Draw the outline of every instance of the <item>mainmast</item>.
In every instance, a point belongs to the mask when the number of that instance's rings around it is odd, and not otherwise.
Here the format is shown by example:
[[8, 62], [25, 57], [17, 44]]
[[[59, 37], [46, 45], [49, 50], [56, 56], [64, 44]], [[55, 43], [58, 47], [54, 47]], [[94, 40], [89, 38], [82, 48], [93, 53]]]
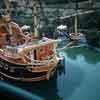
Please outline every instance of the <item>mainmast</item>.
[[40, 22], [40, 5], [38, 0], [33, 0], [33, 22], [34, 32], [34, 36], [37, 37], [38, 35], [38, 29]]
[[[10, 0], [4, 0], [4, 1], [6, 8], [5, 12], [7, 16], [8, 15], [10, 18], [11, 16], [11, 5]], [[6, 27], [7, 30], [9, 34], [8, 33], [9, 37], [13, 34], [11, 25], [12, 24], [8, 23], [8, 27]], [[9, 41], [10, 44], [11, 40], [11, 38]]]
[[75, 10], [76, 14], [75, 19], [75, 24], [74, 28], [76, 35], [78, 32], [78, 4], [77, 0], [76, 1], [76, 6]]
[[10, 16], [11, 14], [10, 4], [9, 0], [4, 0], [4, 1], [6, 8], [5, 13]]

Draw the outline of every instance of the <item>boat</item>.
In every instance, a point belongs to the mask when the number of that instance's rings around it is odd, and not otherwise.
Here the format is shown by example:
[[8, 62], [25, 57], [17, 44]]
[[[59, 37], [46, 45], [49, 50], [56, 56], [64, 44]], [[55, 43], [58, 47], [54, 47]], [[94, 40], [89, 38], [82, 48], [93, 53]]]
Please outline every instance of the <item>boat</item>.
[[30, 37], [23, 34], [23, 33], [18, 25], [10, 20], [8, 16], [0, 16], [0, 73], [1, 79], [6, 79], [18, 81], [31, 82], [35, 81], [48, 80], [53, 76], [57, 68], [57, 63], [58, 65], [59, 60], [57, 56], [56, 49], [58, 41], [58, 40], [51, 39], [43, 37], [42, 39], [36, 38], [33, 37], [35, 36], [30, 36]]
[[85, 37], [83, 33], [70, 33], [70, 40], [75, 41], [79, 41], [85, 39]]
[[71, 33], [73, 32], [68, 32], [68, 29], [66, 25], [61, 25], [57, 27], [58, 38], [61, 38], [62, 42], [64, 39], [65, 41], [68, 40], [80, 42], [79, 41], [84, 38], [84, 34], [82, 33], [77, 32], [77, 29], [76, 32]]

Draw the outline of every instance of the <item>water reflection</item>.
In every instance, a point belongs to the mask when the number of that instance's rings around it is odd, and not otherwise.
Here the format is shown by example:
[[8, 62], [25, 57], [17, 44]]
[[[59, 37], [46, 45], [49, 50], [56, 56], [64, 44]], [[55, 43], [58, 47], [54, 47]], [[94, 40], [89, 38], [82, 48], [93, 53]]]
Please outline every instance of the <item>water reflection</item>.
[[66, 67], [66, 62], [65, 55], [62, 55], [64, 54], [60, 52], [59, 55], [62, 59], [59, 61], [57, 71], [59, 75], [65, 74], [64, 75], [66, 74], [65, 65]]
[[90, 64], [95, 64], [100, 62], [100, 53], [97, 51], [93, 49], [85, 47], [80, 47], [82, 48], [73, 48], [65, 50], [66, 54], [67, 54], [68, 58], [75, 60], [76, 60], [78, 56], [80, 56], [84, 57], [85, 61], [86, 62]]
[[68, 99], [75, 91], [78, 87], [80, 87], [81, 84], [84, 79], [84, 74], [83, 70], [79, 67], [75, 65], [74, 65], [70, 62], [68, 60], [65, 52], [63, 52], [59, 53], [65, 57], [65, 63], [64, 68], [62, 74], [60, 73], [61, 74], [58, 73], [57, 83], [58, 87], [58, 93], [63, 99], [64, 100], [68, 100]]

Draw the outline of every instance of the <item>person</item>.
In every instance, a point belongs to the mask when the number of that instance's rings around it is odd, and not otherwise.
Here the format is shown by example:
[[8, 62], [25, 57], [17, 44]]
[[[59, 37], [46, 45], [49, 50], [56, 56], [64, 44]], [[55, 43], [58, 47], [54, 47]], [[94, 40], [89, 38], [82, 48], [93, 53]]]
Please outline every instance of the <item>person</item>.
[[27, 35], [31, 35], [32, 34], [30, 28], [31, 27], [27, 25], [23, 25], [21, 28], [24, 34]]
[[0, 32], [3, 32], [7, 34], [8, 41], [9, 40], [11, 40], [10, 37], [17, 43], [19, 42], [22, 43], [20, 42], [24, 43], [22, 42], [27, 43], [28, 43], [28, 42], [30, 38], [28, 36], [24, 35], [22, 30], [18, 24], [12, 21], [9, 15], [0, 15]]
[[9, 37], [8, 39], [7, 34], [6, 23], [9, 23], [10, 21], [10, 17], [9, 16], [5, 16], [0, 13], [0, 47], [4, 47], [5, 43], [6, 45], [6, 40], [10, 41], [9, 40]]
[[61, 39], [68, 39], [70, 37], [69, 34], [67, 27], [68, 26], [62, 25], [61, 25], [57, 27], [58, 35]]
[[42, 41], [45, 41], [49, 39], [47, 38], [45, 33], [43, 33], [42, 36]]

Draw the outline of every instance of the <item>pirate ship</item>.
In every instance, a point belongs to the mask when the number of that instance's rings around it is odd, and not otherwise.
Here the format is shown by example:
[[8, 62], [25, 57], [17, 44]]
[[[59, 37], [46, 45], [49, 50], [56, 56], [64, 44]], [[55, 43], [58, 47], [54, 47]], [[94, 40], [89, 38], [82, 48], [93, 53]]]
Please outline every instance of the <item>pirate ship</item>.
[[2, 16], [4, 15], [0, 16], [0, 75], [5, 78], [20, 81], [33, 81], [48, 80], [54, 73], [57, 67], [58, 60], [57, 57], [56, 52], [57, 42], [59, 41], [55, 40], [46, 38], [44, 38], [40, 40], [37, 38], [34, 39], [33, 36], [28, 36], [24, 35], [20, 27], [15, 23], [11, 21], [9, 16]]

